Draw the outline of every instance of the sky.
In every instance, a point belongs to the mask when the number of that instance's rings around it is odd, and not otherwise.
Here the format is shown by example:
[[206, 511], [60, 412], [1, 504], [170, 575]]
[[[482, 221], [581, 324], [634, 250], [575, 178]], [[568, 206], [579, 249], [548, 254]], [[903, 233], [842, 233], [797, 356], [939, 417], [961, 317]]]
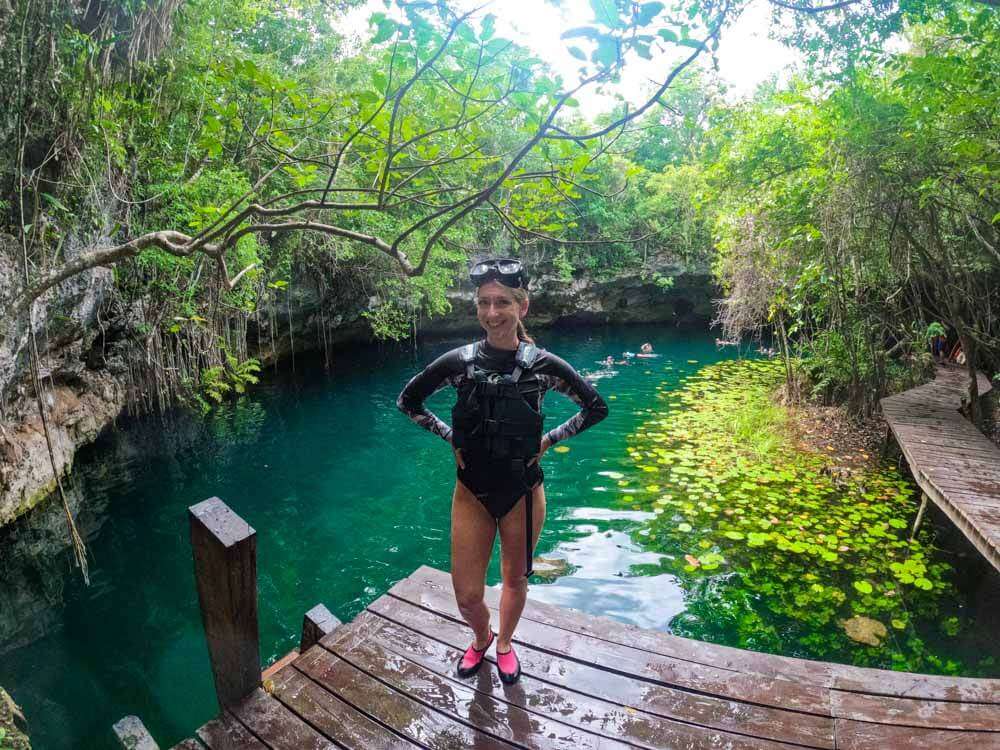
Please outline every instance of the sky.
[[[783, 81], [800, 58], [797, 53], [767, 36], [772, 21], [768, 0], [753, 0], [734, 25], [723, 32], [718, 53], [719, 76], [728, 86], [727, 98], [734, 100], [750, 96], [759, 84], [777, 76]], [[566, 30], [591, 23], [593, 18], [589, 0], [562, 0], [560, 9], [540, 0], [492, 0], [479, 14], [493, 13], [496, 17], [496, 35], [511, 39], [531, 49], [568, 82], [577, 80], [579, 63], [567, 51], [569, 43], [560, 36]], [[666, 76], [674, 59], [654, 56], [654, 60], [628, 59], [618, 92], [631, 102], [641, 101], [643, 92]], [[370, 0], [348, 14], [341, 23], [344, 31], [366, 38], [372, 34], [367, 21], [373, 12], [386, 10], [383, 0]], [[578, 96], [584, 116], [592, 116], [613, 106], [615, 101], [608, 95], [602, 96], [592, 91]], [[484, 0], [453, 0], [453, 7], [464, 9], [483, 5]]]

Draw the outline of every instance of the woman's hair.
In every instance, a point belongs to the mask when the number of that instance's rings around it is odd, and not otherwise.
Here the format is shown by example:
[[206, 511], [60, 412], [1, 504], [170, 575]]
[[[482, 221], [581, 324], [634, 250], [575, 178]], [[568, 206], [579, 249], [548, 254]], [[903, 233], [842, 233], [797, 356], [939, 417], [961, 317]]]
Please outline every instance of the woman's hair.
[[[528, 301], [528, 295], [526, 290], [522, 288], [509, 287], [502, 285], [512, 296], [518, 305], [522, 305]], [[519, 340], [528, 343], [535, 344], [534, 340], [528, 333], [520, 317], [517, 323], [516, 333]], [[478, 297], [478, 287], [476, 293]]]
[[[522, 320], [519, 317], [517, 325], [517, 335], [519, 340], [528, 343], [535, 344], [534, 340], [527, 332]], [[523, 305], [528, 299], [528, 295], [526, 290], [522, 288], [508, 288], [515, 300], [519, 305]]]

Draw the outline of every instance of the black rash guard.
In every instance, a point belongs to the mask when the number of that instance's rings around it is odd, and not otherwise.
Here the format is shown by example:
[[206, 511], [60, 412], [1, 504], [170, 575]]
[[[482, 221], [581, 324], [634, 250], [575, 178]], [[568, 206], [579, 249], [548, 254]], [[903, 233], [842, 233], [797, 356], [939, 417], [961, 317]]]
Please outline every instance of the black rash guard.
[[[577, 373], [566, 361], [539, 347], [537, 358], [530, 370], [522, 375], [518, 382], [522, 393], [536, 411], [541, 411], [542, 402], [547, 391], [554, 390], [566, 395], [580, 407], [580, 411], [564, 423], [545, 433], [552, 445], [575, 435], [605, 418], [609, 408], [594, 387]], [[397, 406], [416, 423], [450, 443], [452, 428], [424, 406], [425, 400], [438, 390], [448, 385], [459, 389], [468, 378], [465, 364], [460, 355], [462, 347], [458, 347], [442, 355], [409, 381], [397, 399]], [[495, 348], [484, 340], [479, 344], [475, 365], [476, 369], [510, 375], [515, 366], [515, 351]]]

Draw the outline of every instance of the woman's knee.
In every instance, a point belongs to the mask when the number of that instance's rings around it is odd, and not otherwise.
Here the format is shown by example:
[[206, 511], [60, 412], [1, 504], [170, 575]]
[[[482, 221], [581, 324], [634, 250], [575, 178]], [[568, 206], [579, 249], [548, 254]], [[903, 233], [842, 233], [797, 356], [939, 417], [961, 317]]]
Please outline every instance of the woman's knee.
[[455, 593], [456, 603], [460, 610], [466, 611], [480, 606], [484, 601], [484, 589], [481, 585], [480, 587], [455, 587]]
[[513, 593], [527, 592], [528, 588], [528, 579], [525, 574], [524, 565], [524, 560], [522, 559], [519, 567], [509, 566], [503, 566], [502, 575], [502, 584], [504, 589]]

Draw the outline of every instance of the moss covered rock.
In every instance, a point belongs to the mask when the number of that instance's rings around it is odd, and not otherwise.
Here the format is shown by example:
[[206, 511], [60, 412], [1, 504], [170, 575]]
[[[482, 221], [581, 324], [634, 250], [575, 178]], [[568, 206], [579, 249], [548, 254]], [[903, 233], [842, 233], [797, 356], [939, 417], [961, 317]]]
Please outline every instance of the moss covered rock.
[[5, 750], [30, 750], [30, 743], [27, 733], [27, 722], [21, 709], [4, 689], [0, 686], [0, 749]]

